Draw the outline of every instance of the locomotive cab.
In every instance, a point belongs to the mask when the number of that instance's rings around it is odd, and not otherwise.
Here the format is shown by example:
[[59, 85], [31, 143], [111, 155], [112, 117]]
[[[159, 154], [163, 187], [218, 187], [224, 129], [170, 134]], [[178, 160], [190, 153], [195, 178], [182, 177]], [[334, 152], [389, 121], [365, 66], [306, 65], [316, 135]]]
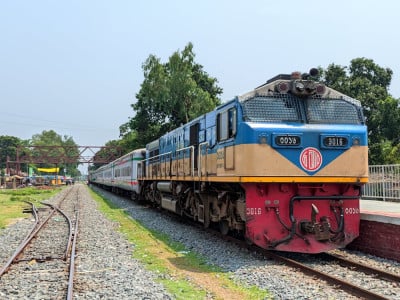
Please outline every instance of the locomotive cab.
[[255, 160], [248, 158], [247, 171], [255, 176], [254, 181], [260, 183], [242, 183], [246, 193], [246, 237], [262, 247], [276, 250], [314, 253], [342, 247], [358, 236], [359, 224], [359, 203], [361, 187], [368, 179], [367, 133], [360, 102], [311, 79], [318, 74], [314, 68], [309, 74], [303, 75], [297, 72], [287, 75], [279, 75], [254, 90], [239, 97], [243, 110], [243, 118], [246, 124], [243, 131], [259, 138], [246, 144], [244, 152], [250, 153]]

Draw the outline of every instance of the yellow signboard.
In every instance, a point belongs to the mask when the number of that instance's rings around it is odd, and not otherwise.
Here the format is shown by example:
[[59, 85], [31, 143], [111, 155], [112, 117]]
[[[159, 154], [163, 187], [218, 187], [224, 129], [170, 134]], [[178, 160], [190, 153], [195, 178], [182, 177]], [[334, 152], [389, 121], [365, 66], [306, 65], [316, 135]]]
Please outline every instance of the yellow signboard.
[[59, 168], [38, 168], [37, 170], [41, 172], [53, 173], [57, 173], [59, 172]]

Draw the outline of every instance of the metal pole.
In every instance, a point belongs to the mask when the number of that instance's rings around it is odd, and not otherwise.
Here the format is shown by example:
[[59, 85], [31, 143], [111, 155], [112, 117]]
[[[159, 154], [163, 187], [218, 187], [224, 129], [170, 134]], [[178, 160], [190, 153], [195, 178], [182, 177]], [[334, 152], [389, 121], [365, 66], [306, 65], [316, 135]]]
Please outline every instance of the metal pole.
[[382, 189], [383, 201], [386, 201], [385, 185], [385, 174], [384, 167], [382, 164], [381, 168], [382, 172]]

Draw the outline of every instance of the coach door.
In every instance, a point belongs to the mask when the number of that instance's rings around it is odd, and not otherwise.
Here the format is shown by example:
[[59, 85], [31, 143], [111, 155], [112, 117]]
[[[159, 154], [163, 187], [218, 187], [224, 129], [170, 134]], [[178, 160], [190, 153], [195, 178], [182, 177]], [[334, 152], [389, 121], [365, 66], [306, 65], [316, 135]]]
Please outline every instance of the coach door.
[[197, 124], [193, 124], [190, 128], [190, 146], [193, 146], [194, 148], [194, 155], [192, 159], [194, 159], [194, 169], [197, 170], [198, 166], [198, 157], [199, 135], [200, 123], [195, 123]]

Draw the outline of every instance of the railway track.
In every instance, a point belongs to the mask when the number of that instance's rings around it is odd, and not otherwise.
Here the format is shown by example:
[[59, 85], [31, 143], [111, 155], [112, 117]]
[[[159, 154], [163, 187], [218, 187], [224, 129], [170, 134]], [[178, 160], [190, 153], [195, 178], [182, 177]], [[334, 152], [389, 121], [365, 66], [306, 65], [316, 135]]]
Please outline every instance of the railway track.
[[0, 270], [0, 284], [12, 284], [17, 294], [19, 290], [27, 290], [39, 298], [43, 295], [51, 293], [51, 298], [57, 298], [72, 299], [73, 291], [74, 263], [77, 235], [78, 231], [79, 209], [79, 199], [78, 190], [71, 186], [65, 192], [62, 198], [58, 200], [55, 204], [41, 202], [44, 206], [40, 208], [31, 203], [31, 211], [35, 219], [35, 221], [29, 234], [23, 239], [21, 243], [4, 266]]
[[[351, 280], [330, 275], [326, 265], [330, 265], [334, 268], [339, 265], [347, 269], [352, 274], [350, 278], [358, 277], [363, 278], [368, 278], [377, 282], [389, 281], [400, 290], [400, 275], [389, 272], [382, 269], [375, 268], [367, 265], [347, 258], [343, 255], [332, 253], [323, 253], [316, 255], [308, 255], [296, 253], [292, 253], [278, 252], [266, 250], [253, 245], [249, 245], [244, 241], [228, 235], [222, 235], [217, 231], [213, 229], [207, 229], [208, 232], [214, 235], [217, 235], [223, 239], [233, 243], [254, 253], [257, 253], [263, 256], [299, 270], [305, 274], [320, 279], [337, 288], [339, 288], [354, 296], [365, 299], [378, 300], [398, 299], [396, 295], [383, 295], [375, 292], [362, 286], [354, 284]], [[201, 228], [198, 224], [193, 222], [193, 224]], [[387, 293], [393, 293], [389, 289]]]
[[[316, 255], [310, 255], [295, 253], [276, 252], [263, 249], [254, 245], [250, 245], [245, 241], [241, 240], [229, 235], [223, 235], [217, 230], [213, 228], [204, 229], [203, 225], [199, 223], [189, 219], [184, 220], [175, 214], [165, 211], [165, 213], [179, 222], [187, 223], [202, 230], [206, 230], [209, 234], [217, 236], [251, 252], [260, 254], [263, 256], [299, 270], [307, 275], [320, 279], [335, 287], [345, 291], [354, 296], [366, 299], [377, 300], [383, 300], [398, 299], [398, 295], [383, 295], [372, 291], [343, 278], [336, 277], [323, 270], [328, 264], [339, 265], [350, 270], [347, 272], [358, 272], [357, 275], [351, 275], [364, 278], [369, 276], [372, 280], [379, 281], [388, 281], [392, 282], [394, 287], [400, 291], [400, 275], [395, 274], [384, 270], [372, 267], [344, 257], [343, 255], [331, 253], [323, 253]], [[305, 256], [308, 260], [308, 264], [303, 262]], [[388, 289], [388, 293], [392, 292]]]
[[297, 255], [289, 255], [289, 256], [260, 249], [259, 251], [264, 255], [268, 257], [300, 270], [310, 276], [314, 276], [324, 280], [329, 284], [339, 288], [355, 296], [367, 299], [385, 300], [394, 299], [389, 296], [379, 294], [372, 291], [361, 286], [354, 284], [348, 280], [330, 275], [328, 271], [320, 270], [325, 268], [326, 263], [337, 263], [353, 272], [358, 271], [358, 276], [363, 277], [370, 275], [376, 280], [389, 280], [398, 285], [400, 284], [400, 276], [386, 271], [368, 266], [348, 259], [335, 254], [325, 253], [321, 254], [318, 258], [314, 257], [313, 261], [323, 259], [322, 267], [314, 267], [315, 263], [306, 263], [302, 262], [302, 259], [290, 258]]
[[399, 284], [400, 284], [400, 275], [395, 274], [391, 272], [386, 271], [369, 266], [363, 263], [353, 261], [339, 254], [331, 253], [324, 253], [320, 255], [326, 259], [331, 259], [329, 260], [335, 261], [341, 265], [347, 268], [356, 269], [364, 273], [375, 276], [382, 279], [390, 280]]
[[[263, 256], [293, 268], [293, 277], [298, 277], [299, 277], [299, 271], [316, 281], [320, 289], [324, 288], [324, 284], [319, 281], [323, 281], [327, 283], [325, 287], [331, 289], [330, 285], [339, 290], [359, 298], [368, 299], [399, 299], [400, 289], [400, 280], [398, 275], [388, 272], [383, 269], [386, 267], [383, 262], [381, 267], [375, 260], [374, 263], [380, 269], [372, 268], [358, 263], [352, 260], [346, 259], [341, 255], [331, 253], [318, 255], [291, 254], [287, 256], [280, 252], [267, 251], [254, 246], [248, 245], [245, 241], [229, 236], [224, 236], [214, 229], [210, 228], [205, 230], [211, 235], [217, 236], [226, 240], [259, 256]], [[164, 213], [179, 223], [187, 223], [204, 231], [203, 225], [199, 223], [186, 219], [184, 220], [175, 214], [165, 211]], [[345, 266], [348, 271], [338, 272], [329, 271], [340, 267]], [[364, 285], [355, 282], [357, 278], [367, 278], [371, 278], [366, 280]], [[345, 277], [340, 277], [341, 275], [332, 276], [332, 273], [343, 273]], [[375, 283], [370, 284], [370, 281], [376, 281], [379, 286], [375, 287]], [[266, 276], [268, 276], [268, 270], [266, 270]], [[151, 209], [151, 205], [146, 207]], [[154, 208], [157, 212], [159, 209]], [[362, 259], [369, 259], [364, 257]], [[367, 276], [366, 274], [373, 274]], [[354, 273], [359, 270], [360, 272]]]

